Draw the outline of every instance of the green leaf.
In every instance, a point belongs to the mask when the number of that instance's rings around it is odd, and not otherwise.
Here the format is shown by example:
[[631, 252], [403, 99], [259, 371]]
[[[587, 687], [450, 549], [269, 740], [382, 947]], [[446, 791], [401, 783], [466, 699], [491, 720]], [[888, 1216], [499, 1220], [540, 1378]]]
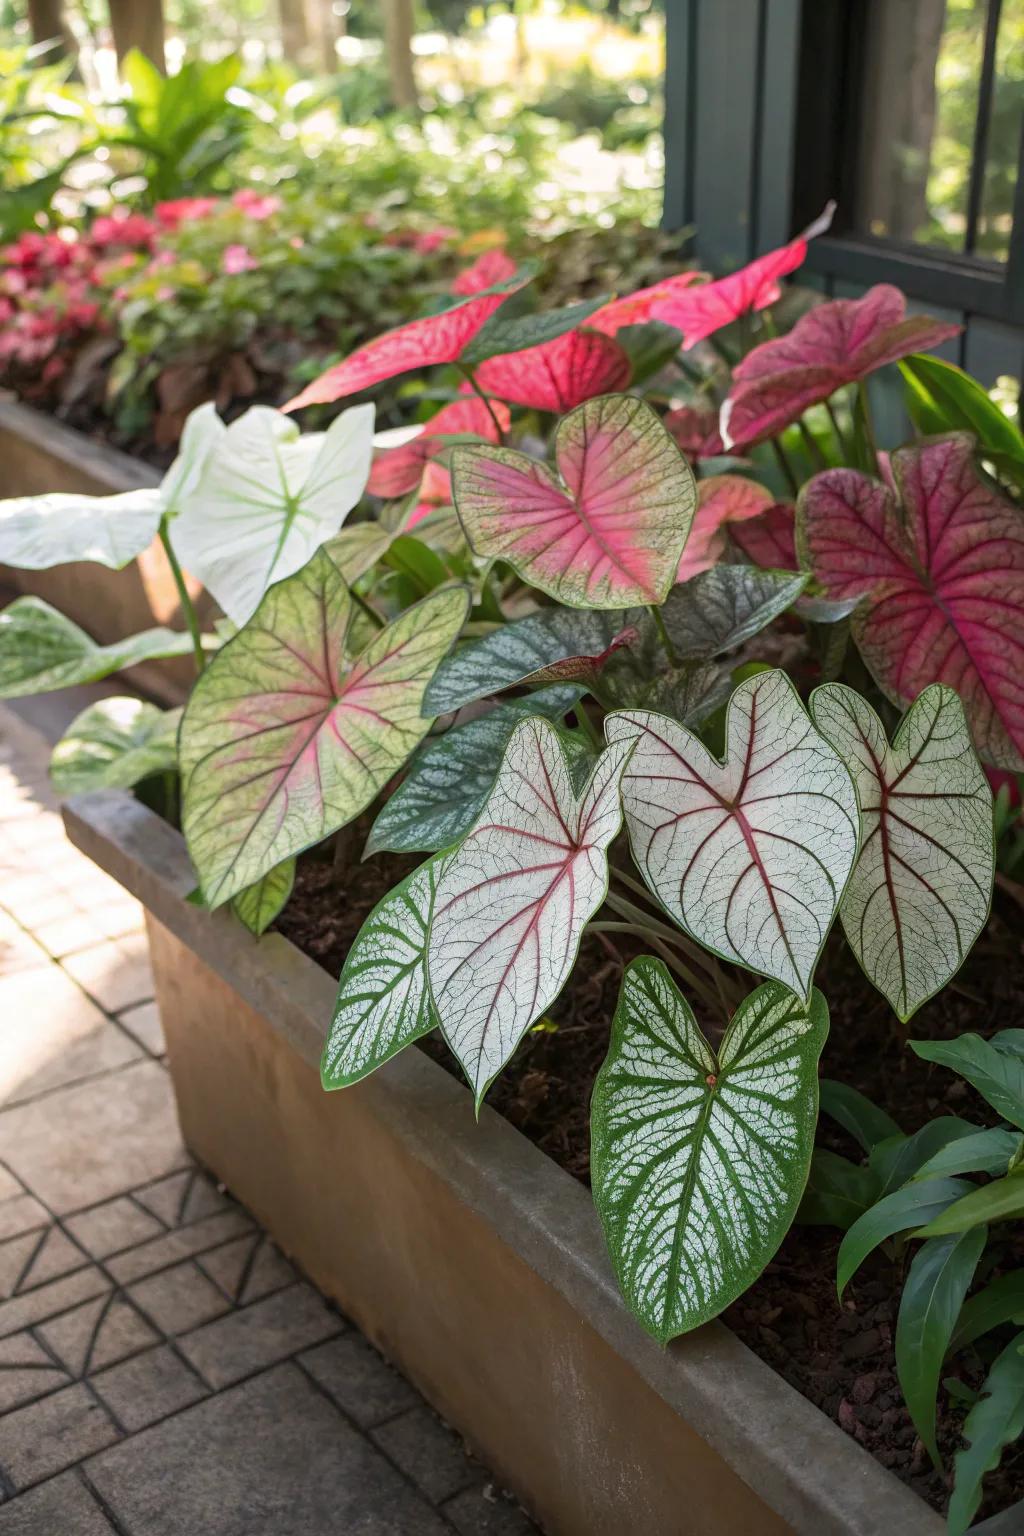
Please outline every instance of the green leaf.
[[419, 592], [425, 595], [451, 579], [451, 573], [438, 554], [413, 535], [398, 534], [393, 539], [385, 558], [388, 565], [411, 579]]
[[[524, 698], [500, 704], [488, 714], [450, 730], [441, 737], [423, 744], [403, 781], [386, 802], [369, 833], [364, 858], [381, 851], [431, 851], [451, 845], [468, 831], [486, 800], [514, 728], [522, 719], [538, 715], [555, 722], [577, 703], [583, 690], [576, 685], [565, 684], [538, 691]], [[575, 752], [577, 743], [563, 735], [563, 745]]]
[[866, 1152], [870, 1152], [873, 1146], [880, 1141], [903, 1134], [895, 1120], [858, 1090], [847, 1084], [832, 1079], [823, 1079], [820, 1084], [820, 1111], [827, 1114], [848, 1132]]
[[68, 795], [101, 788], [130, 788], [151, 774], [174, 771], [177, 764], [177, 735], [182, 709], [165, 711], [133, 697], [106, 698], [88, 707], [77, 716], [53, 751], [50, 766], [51, 779], [59, 794]]
[[295, 878], [296, 862], [294, 858], [288, 858], [268, 872], [259, 880], [233, 898], [231, 905], [235, 914], [249, 931], [258, 936], [262, 935], [284, 908], [291, 894]]
[[914, 354], [898, 364], [905, 380], [908, 409], [915, 423], [925, 435], [967, 430], [976, 436], [983, 451], [990, 449], [1016, 462], [1018, 473], [1024, 473], [1024, 435], [990, 397], [979, 382], [954, 364], [930, 355]]
[[895, 1340], [897, 1374], [909, 1414], [936, 1468], [942, 1469], [936, 1441], [936, 1398], [943, 1361], [962, 1305], [986, 1241], [986, 1228], [980, 1227], [959, 1235], [934, 1238], [924, 1243], [911, 1264], [900, 1304]]
[[846, 1287], [870, 1253], [883, 1242], [894, 1235], [920, 1226], [942, 1211], [972, 1187], [967, 1181], [949, 1178], [909, 1184], [880, 1199], [849, 1228], [842, 1242], [837, 1259], [837, 1289], [840, 1300]]
[[1024, 1144], [1024, 1137], [1005, 1128], [980, 1129], [958, 1138], [936, 1152], [912, 1175], [916, 1179], [950, 1176], [968, 1172], [976, 1172], [997, 1175], [1007, 1171], [1011, 1159], [1019, 1154]]
[[967, 1231], [983, 1224], [1016, 1219], [1024, 1216], [1024, 1171], [1018, 1171], [996, 1180], [965, 1195], [941, 1214], [932, 1219], [915, 1235], [928, 1238]]
[[325, 1089], [338, 1089], [358, 1082], [411, 1042], [437, 1027], [426, 978], [426, 948], [438, 880], [451, 854], [447, 850], [438, 853], [405, 878], [378, 903], [363, 924], [348, 954], [340, 979], [334, 1015], [321, 1060], [321, 1080]]
[[878, 1193], [877, 1180], [870, 1170], [819, 1146], [813, 1153], [808, 1183], [795, 1220], [802, 1224], [833, 1226], [845, 1231], [874, 1203]]
[[346, 526], [323, 546], [347, 584], [351, 586], [360, 578], [372, 569], [387, 552], [396, 535], [379, 523], [367, 521]]
[[577, 329], [598, 309], [607, 303], [607, 295], [558, 309], [519, 315], [506, 316], [504, 307], [496, 312], [476, 334], [460, 354], [459, 362], [462, 366], [472, 368], [492, 357], [522, 351], [553, 340], [569, 331]]
[[661, 962], [644, 956], [627, 967], [613, 1024], [610, 1050], [595, 1082], [591, 1123], [594, 1196], [620, 1286], [633, 1314], [662, 1343], [709, 1320], [749, 1287], [775, 1253], [793, 1219], [808, 1178], [817, 1113], [817, 1062], [828, 1031], [828, 1006], [817, 991], [806, 1007], [786, 987], [770, 982], [751, 992], [734, 1015], [716, 1056], [701, 1033], [692, 1012]]
[[952, 1041], [909, 1041], [911, 1048], [922, 1059], [948, 1067], [967, 1080], [1005, 1120], [1024, 1130], [1024, 1058], [1000, 1049], [975, 1034], [965, 1034]]
[[1024, 1432], [1024, 1335], [1023, 1331], [1008, 1343], [993, 1363], [983, 1385], [979, 1399], [968, 1414], [962, 1431], [968, 1446], [956, 1453], [954, 1464], [954, 1486], [947, 1513], [948, 1536], [963, 1536], [974, 1519], [982, 1501], [982, 1484], [986, 1473], [998, 1467], [1005, 1449], [1015, 1444]]
[[33, 597], [15, 599], [0, 615], [0, 698], [18, 698], [95, 681], [140, 663], [190, 654], [193, 646], [189, 635], [164, 628], [155, 628], [109, 645], [98, 645], [81, 629], [43, 600]]
[[1020, 1057], [1024, 1057], [1024, 1029], [1016, 1028], [1010, 1028], [998, 1032], [990, 1038], [990, 1043], [998, 1050], [1007, 1052]]
[[661, 616], [679, 661], [709, 660], [746, 642], [794, 604], [810, 577], [806, 574], [765, 570], [747, 565], [717, 565], [672, 588], [661, 608]]
[[100, 497], [58, 493], [0, 501], [0, 562], [20, 568], [38, 570], [73, 561], [96, 562], [118, 571], [128, 564], [151, 543], [157, 532], [163, 509], [162, 493], [156, 488], [144, 488], [112, 496]]
[[623, 327], [616, 331], [615, 339], [626, 352], [631, 362], [631, 387], [635, 388], [658, 372], [673, 359], [682, 342], [682, 335], [678, 330], [659, 321], [652, 321]]
[[1000, 1275], [976, 1294], [965, 1300], [949, 1348], [950, 1355], [967, 1347], [988, 1332], [1009, 1322], [1024, 1323], [1024, 1269], [1016, 1269]]
[[892, 1137], [873, 1146], [869, 1154], [869, 1164], [879, 1181], [879, 1195], [884, 1195], [901, 1187], [916, 1174], [918, 1170], [938, 1152], [949, 1145], [974, 1134], [978, 1127], [955, 1116], [941, 1116], [929, 1122], [911, 1136]]

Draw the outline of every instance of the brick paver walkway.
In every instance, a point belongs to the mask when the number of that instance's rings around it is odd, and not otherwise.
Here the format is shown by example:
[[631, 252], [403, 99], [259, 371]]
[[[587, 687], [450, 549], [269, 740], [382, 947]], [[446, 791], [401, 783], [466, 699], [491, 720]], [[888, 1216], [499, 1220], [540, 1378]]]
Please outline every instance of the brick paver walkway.
[[524, 1536], [535, 1529], [411, 1388], [293, 1268], [243, 1209], [193, 1164], [179, 1136], [138, 905], [67, 843], [46, 776], [47, 743], [33, 729], [0, 705], [0, 1536], [384, 1536]]

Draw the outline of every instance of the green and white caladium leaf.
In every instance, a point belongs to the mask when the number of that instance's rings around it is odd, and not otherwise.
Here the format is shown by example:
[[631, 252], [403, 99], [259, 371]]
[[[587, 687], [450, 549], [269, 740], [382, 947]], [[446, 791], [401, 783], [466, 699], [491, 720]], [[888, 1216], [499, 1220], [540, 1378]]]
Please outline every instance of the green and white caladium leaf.
[[173, 545], [182, 564], [208, 588], [228, 616], [239, 625], [246, 623], [270, 585], [305, 567], [316, 548], [337, 533], [343, 521], [364, 493], [372, 456], [374, 406], [365, 404], [342, 413], [325, 433], [301, 435], [292, 419], [268, 407], [255, 406], [230, 425], [210, 452], [196, 486], [186, 498], [172, 526]]
[[746, 680], [734, 692], [726, 712], [726, 761], [718, 761], [695, 735], [666, 716], [637, 709], [607, 715], [605, 726], [608, 741], [637, 743], [623, 778], [623, 801], [634, 858], [648, 885], [667, 910], [693, 938], [721, 957], [778, 980], [808, 999], [813, 973], [855, 860], [860, 820], [853, 782], [840, 757], [813, 726], [786, 674], [772, 669]]
[[557, 730], [547, 721], [531, 718], [516, 726], [485, 808], [439, 880], [429, 944], [428, 974], [435, 1007], [444, 1035], [463, 1067], [479, 1105], [489, 1085], [513, 1053], [526, 1029], [549, 1007], [569, 978], [584, 926], [605, 898], [608, 882], [606, 849], [621, 826], [620, 781], [633, 744], [622, 743], [605, 750], [578, 798]]
[[374, 520], [345, 526], [324, 546], [346, 583], [351, 586], [371, 569], [388, 551], [396, 536], [394, 532]]
[[296, 862], [294, 858], [288, 858], [235, 897], [231, 904], [233, 911], [246, 928], [256, 936], [261, 936], [281, 912], [289, 899], [294, 885]]
[[408, 1044], [437, 1027], [426, 977], [426, 950], [438, 880], [451, 854], [447, 849], [433, 856], [390, 891], [376, 906], [364, 922], [348, 954], [340, 979], [334, 1015], [321, 1060], [321, 1082], [326, 1089], [342, 1088], [361, 1080]]
[[746, 642], [794, 604], [810, 576], [743, 565], [717, 565], [672, 588], [660, 612], [679, 661], [708, 660]]
[[351, 821], [401, 767], [430, 727], [422, 710], [424, 686], [465, 620], [469, 594], [461, 587], [441, 590], [415, 605], [374, 636], [351, 667], [345, 662], [345, 637], [353, 606], [347, 587], [326, 551], [320, 550], [302, 571], [272, 587], [252, 619], [216, 656], [198, 679], [183, 716], [179, 745], [184, 786], [183, 828], [208, 906], [216, 907], [256, 882], [277, 865]]
[[101, 788], [130, 788], [152, 774], [174, 771], [177, 764], [177, 735], [182, 709], [163, 710], [134, 697], [116, 697], [102, 700], [80, 712], [54, 749], [50, 764], [51, 779], [59, 794], [68, 795]]
[[956, 974], [988, 918], [994, 875], [994, 845], [991, 791], [974, 749], [961, 702], [952, 690], [938, 683], [925, 689], [904, 716], [890, 748], [882, 723], [870, 705], [853, 689], [834, 683], [816, 689], [809, 705], [817, 728], [837, 750], [854, 776], [862, 810], [862, 847], [839, 914], [846, 936], [864, 971], [904, 1022]]
[[[372, 827], [363, 857], [382, 851], [430, 851], [450, 846], [462, 837], [475, 820], [487, 798], [513, 730], [519, 722], [533, 715], [556, 721], [577, 703], [583, 689], [571, 683], [539, 690], [527, 697], [497, 705], [490, 713], [451, 730], [422, 746], [400, 786], [390, 795]], [[578, 750], [575, 738], [564, 737], [566, 751]]]
[[818, 1110], [817, 1063], [828, 1032], [828, 1006], [817, 991], [807, 1006], [781, 985], [767, 982], [750, 994], [736, 1011], [716, 1056], [700, 1031], [691, 1010], [660, 961], [644, 956], [627, 967], [614, 1020], [610, 1050], [595, 1083], [591, 1118], [593, 1191], [619, 1284], [634, 1315], [662, 1343], [714, 1317], [751, 1285], [777, 1250], [791, 1224], [807, 1182]]
[[96, 681], [146, 661], [165, 659], [193, 653], [190, 635], [165, 628], [154, 628], [109, 645], [98, 645], [80, 628], [43, 600], [31, 596], [15, 600], [0, 615], [0, 698], [17, 698]]

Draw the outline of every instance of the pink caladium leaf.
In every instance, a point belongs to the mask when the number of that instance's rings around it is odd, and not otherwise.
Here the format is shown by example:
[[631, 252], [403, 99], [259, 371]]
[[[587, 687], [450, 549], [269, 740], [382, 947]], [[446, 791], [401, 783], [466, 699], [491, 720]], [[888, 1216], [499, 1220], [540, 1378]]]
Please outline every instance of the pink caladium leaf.
[[730, 527], [729, 536], [747, 558], [753, 563], [765, 569], [789, 570], [796, 571], [801, 568], [796, 548], [795, 508], [789, 503], [774, 503], [758, 516]]
[[398, 498], [408, 494], [420, 485], [427, 462], [445, 451], [445, 437], [472, 434], [494, 444], [498, 441], [498, 425], [504, 432], [510, 425], [509, 411], [498, 401], [490, 409], [475, 395], [469, 393], [444, 407], [425, 423], [419, 435], [393, 448], [384, 448], [375, 454], [367, 486], [371, 493], [386, 499]]
[[698, 503], [693, 525], [678, 568], [676, 580], [681, 582], [715, 565], [727, 549], [726, 527], [756, 519], [772, 504], [772, 495], [765, 487], [740, 475], [724, 474], [710, 477], [698, 483]]
[[589, 317], [588, 326], [612, 336], [625, 327], [640, 325], [650, 320], [655, 306], [670, 300], [694, 284], [705, 280], [709, 274], [692, 270], [679, 273], [659, 283], [612, 300]]
[[436, 667], [458, 634], [468, 609], [468, 592], [462, 587], [440, 588], [376, 634], [352, 665], [345, 660], [345, 639], [353, 607], [348, 589], [326, 549], [321, 549], [301, 571], [270, 588], [250, 621], [214, 657], [194, 687], [181, 723], [179, 753], [184, 789], [183, 828], [207, 905], [217, 907], [264, 877], [271, 869], [355, 818], [402, 765], [429, 729], [430, 719], [423, 714], [423, 692]]
[[451, 286], [451, 293], [461, 297], [472, 296], [512, 278], [517, 270], [516, 263], [503, 248], [497, 247], [483, 252], [470, 266], [459, 273]]
[[574, 791], [570, 769], [556, 729], [544, 719], [530, 718], [515, 727], [485, 809], [445, 868], [437, 886], [428, 949], [428, 977], [435, 1010], [446, 1039], [462, 1065], [479, 1105], [491, 1082], [511, 1056], [527, 1028], [550, 1006], [569, 978], [585, 925], [606, 897], [608, 882], [606, 850], [621, 826], [620, 781], [633, 744], [624, 742], [604, 751], [580, 797]]
[[724, 451], [718, 423], [718, 411], [691, 406], [683, 406], [668, 412], [664, 419], [665, 426], [681, 450], [691, 461], [721, 455]]
[[892, 471], [899, 494], [856, 470], [828, 470], [810, 480], [798, 502], [798, 542], [803, 559], [830, 599], [862, 598], [851, 616], [851, 633], [868, 667], [890, 700], [907, 707], [929, 683], [944, 683], [961, 696], [978, 753], [995, 767], [1024, 769], [1024, 519], [1019, 508], [978, 475], [971, 436], [956, 434], [902, 449], [892, 454]]
[[506, 448], [457, 446], [451, 455], [455, 505], [470, 545], [479, 556], [504, 558], [524, 580], [569, 606], [607, 609], [662, 602], [673, 583], [695, 510], [696, 492], [692, 472], [655, 413], [643, 401], [627, 396], [605, 396], [586, 403], [560, 420], [553, 439], [558, 474], [525, 454]]
[[533, 348], [488, 359], [476, 371], [477, 383], [486, 393], [509, 403], [561, 415], [599, 395], [620, 392], [630, 383], [631, 367], [626, 351], [611, 337], [595, 330], [579, 329]]

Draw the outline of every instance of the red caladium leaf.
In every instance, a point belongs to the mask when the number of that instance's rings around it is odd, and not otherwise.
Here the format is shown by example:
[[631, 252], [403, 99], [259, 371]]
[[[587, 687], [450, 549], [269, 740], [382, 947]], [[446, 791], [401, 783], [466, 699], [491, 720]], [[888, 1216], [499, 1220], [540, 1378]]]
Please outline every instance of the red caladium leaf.
[[830, 598], [862, 598], [851, 618], [852, 635], [880, 687], [895, 702], [908, 706], [929, 683], [943, 682], [960, 694], [979, 753], [996, 767], [1024, 769], [1024, 520], [1019, 509], [977, 474], [972, 437], [956, 434], [895, 451], [891, 465], [899, 499], [888, 487], [857, 471], [839, 469], [821, 472], [805, 486], [798, 504], [798, 544], [804, 560]]
[[631, 366], [626, 352], [613, 338], [598, 331], [580, 329], [529, 349], [492, 358], [482, 363], [476, 371], [477, 382], [486, 393], [514, 404], [563, 415], [595, 396], [622, 391], [630, 382]]
[[772, 502], [771, 493], [763, 486], [739, 475], [725, 474], [708, 478], [698, 483], [698, 503], [693, 525], [678, 568], [676, 580], [681, 582], [712, 567], [727, 550], [725, 525], [741, 523], [762, 515]]
[[837, 389], [913, 353], [927, 350], [958, 334], [962, 327], [921, 315], [906, 315], [906, 298], [897, 288], [885, 284], [873, 287], [860, 300], [841, 299], [819, 304], [803, 316], [788, 334], [755, 347], [735, 366], [732, 391], [722, 412], [722, 436], [727, 445], [751, 446], [773, 436], [801, 416], [808, 407], [831, 396]]
[[670, 300], [694, 284], [705, 280], [709, 274], [698, 271], [684, 271], [656, 284], [613, 300], [596, 311], [588, 320], [588, 326], [612, 336], [625, 327], [640, 325], [650, 320], [655, 305]]
[[683, 406], [667, 413], [664, 419], [665, 426], [681, 450], [691, 461], [724, 454], [724, 447], [719, 430], [718, 411], [690, 406]]
[[472, 296], [513, 277], [516, 271], [516, 263], [503, 248], [498, 247], [482, 253], [471, 266], [459, 273], [451, 286], [451, 293], [461, 297]]
[[794, 507], [786, 503], [775, 503], [757, 517], [729, 527], [730, 537], [748, 559], [762, 568], [789, 571], [799, 570], [800, 563], [796, 548], [795, 521]]
[[457, 446], [451, 455], [455, 505], [470, 545], [479, 556], [504, 558], [524, 580], [569, 606], [607, 609], [662, 602], [671, 588], [695, 510], [696, 494], [692, 472], [653, 410], [639, 399], [619, 395], [588, 401], [560, 421], [553, 438], [558, 474], [525, 454], [506, 448]]
[[495, 402], [492, 414], [485, 403], [471, 392], [444, 407], [425, 423], [421, 434], [398, 446], [375, 453], [367, 487], [371, 493], [386, 499], [394, 499], [408, 494], [420, 484], [426, 463], [442, 452], [447, 446], [442, 437], [471, 433], [495, 444], [499, 439], [495, 416], [504, 432], [510, 425], [509, 411], [499, 402]]
[[404, 526], [404, 531], [408, 531], [440, 507], [450, 507], [452, 503], [452, 485], [450, 472], [443, 466], [435, 461], [429, 461], [426, 466], [421, 486], [419, 499]]

